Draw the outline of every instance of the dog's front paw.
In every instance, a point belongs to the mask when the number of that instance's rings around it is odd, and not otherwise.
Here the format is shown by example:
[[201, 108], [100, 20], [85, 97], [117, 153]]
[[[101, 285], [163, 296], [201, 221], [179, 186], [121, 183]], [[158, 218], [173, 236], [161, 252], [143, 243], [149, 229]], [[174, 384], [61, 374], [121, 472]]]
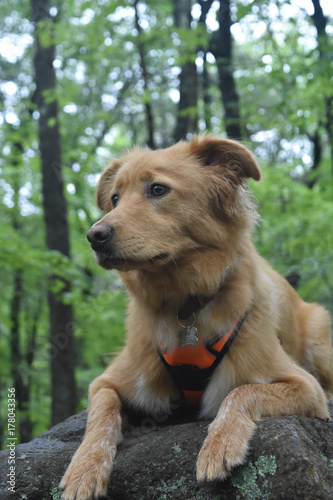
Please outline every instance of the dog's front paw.
[[198, 456], [197, 465], [197, 479], [199, 482], [219, 480], [224, 480], [229, 474], [232, 468], [243, 463], [244, 463], [248, 447], [249, 440], [254, 430], [255, 426], [254, 422], [247, 421], [239, 422], [234, 421], [232, 425], [229, 425], [225, 422], [220, 425], [213, 423], [200, 451]]
[[102, 450], [86, 449], [81, 445], [73, 457], [71, 462], [59, 486], [63, 491], [61, 498], [63, 500], [86, 500], [97, 499], [106, 495], [108, 483], [116, 450], [115, 447], [107, 450]]
[[197, 462], [197, 479], [199, 482], [219, 480], [225, 479], [230, 472], [231, 468], [243, 462], [243, 454], [232, 448], [231, 444], [221, 436], [208, 436], [206, 439], [200, 451]]

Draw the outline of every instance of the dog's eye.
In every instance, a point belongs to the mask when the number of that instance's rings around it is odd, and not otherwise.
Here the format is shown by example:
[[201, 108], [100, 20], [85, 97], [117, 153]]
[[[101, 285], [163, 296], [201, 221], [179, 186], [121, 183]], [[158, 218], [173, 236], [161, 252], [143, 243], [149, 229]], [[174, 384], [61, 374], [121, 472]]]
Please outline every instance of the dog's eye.
[[157, 197], [162, 196], [167, 193], [170, 189], [168, 187], [161, 184], [152, 184], [150, 188], [150, 194]]
[[112, 207], [112, 208], [116, 208], [117, 205], [119, 200], [119, 194], [115, 194], [111, 197]]

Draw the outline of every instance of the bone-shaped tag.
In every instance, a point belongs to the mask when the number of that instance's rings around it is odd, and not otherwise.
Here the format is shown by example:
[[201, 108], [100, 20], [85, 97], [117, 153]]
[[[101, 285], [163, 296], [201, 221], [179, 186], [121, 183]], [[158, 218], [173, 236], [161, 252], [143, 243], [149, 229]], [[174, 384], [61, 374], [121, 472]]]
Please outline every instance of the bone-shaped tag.
[[180, 335], [180, 347], [182, 348], [188, 345], [196, 346], [198, 342], [198, 339], [196, 335], [197, 333], [197, 328], [193, 326], [192, 327], [188, 327], [183, 330]]

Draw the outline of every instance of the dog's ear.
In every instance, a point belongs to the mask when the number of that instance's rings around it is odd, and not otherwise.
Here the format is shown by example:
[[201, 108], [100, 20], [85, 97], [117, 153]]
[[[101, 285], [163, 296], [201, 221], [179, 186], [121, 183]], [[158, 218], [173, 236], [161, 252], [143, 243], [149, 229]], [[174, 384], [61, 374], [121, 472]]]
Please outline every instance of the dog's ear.
[[189, 146], [191, 154], [195, 155], [199, 160], [203, 167], [209, 169], [210, 184], [209, 189], [212, 209], [217, 217], [222, 217], [233, 221], [238, 212], [235, 208], [235, 198], [238, 192], [237, 187], [243, 184], [245, 178], [252, 178], [259, 182], [261, 176], [261, 172], [253, 154], [244, 146], [238, 142], [230, 140], [221, 140], [210, 137], [199, 137], [195, 137]]
[[97, 204], [101, 211], [108, 212], [111, 210], [111, 192], [114, 181], [114, 178], [117, 172], [121, 165], [121, 161], [118, 159], [116, 159], [104, 170], [98, 184], [96, 194]]
[[203, 165], [212, 167], [217, 174], [221, 174], [237, 185], [241, 183], [244, 178], [252, 178], [258, 182], [261, 177], [261, 172], [253, 154], [244, 146], [241, 143], [231, 140], [218, 139], [210, 137], [201, 137], [199, 136], [194, 138], [190, 145], [190, 149], [191, 153], [198, 157]]

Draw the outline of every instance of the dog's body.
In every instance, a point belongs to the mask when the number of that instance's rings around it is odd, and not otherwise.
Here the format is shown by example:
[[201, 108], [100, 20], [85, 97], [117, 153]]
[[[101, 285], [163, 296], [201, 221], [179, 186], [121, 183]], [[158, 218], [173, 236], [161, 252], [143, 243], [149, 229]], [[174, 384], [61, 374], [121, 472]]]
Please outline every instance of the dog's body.
[[[122, 352], [90, 387], [90, 407], [85, 438], [75, 455], [62, 481], [63, 498], [85, 500], [105, 494], [117, 446], [122, 437], [122, 409], [126, 406], [153, 416], [170, 414], [175, 401], [179, 400], [179, 390], [161, 358], [161, 353], [179, 351], [180, 336], [195, 322], [196, 336], [202, 348], [213, 336], [221, 338], [238, 322], [240, 326], [228, 353], [216, 367], [205, 388], [201, 402], [200, 416], [213, 419], [197, 461], [197, 477], [199, 481], [224, 479], [232, 467], [243, 462], [257, 420], [264, 416], [298, 414], [329, 419], [325, 392], [333, 389], [332, 353], [328, 313], [320, 305], [304, 303], [291, 286], [258, 255], [250, 239], [257, 219], [255, 207], [244, 185], [245, 178], [260, 179], [260, 170], [250, 152], [237, 142], [208, 138], [194, 138], [191, 143], [182, 142], [166, 150], [152, 151], [135, 149], [110, 165], [102, 175], [97, 194], [99, 207], [107, 214], [87, 233], [98, 263], [107, 269], [118, 268], [130, 295], [127, 325], [127, 344]], [[184, 305], [189, 307], [187, 319], [178, 320], [184, 312]], [[193, 296], [197, 307], [191, 309]]]

